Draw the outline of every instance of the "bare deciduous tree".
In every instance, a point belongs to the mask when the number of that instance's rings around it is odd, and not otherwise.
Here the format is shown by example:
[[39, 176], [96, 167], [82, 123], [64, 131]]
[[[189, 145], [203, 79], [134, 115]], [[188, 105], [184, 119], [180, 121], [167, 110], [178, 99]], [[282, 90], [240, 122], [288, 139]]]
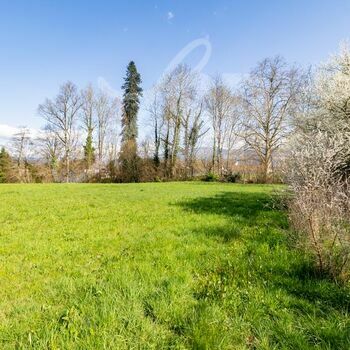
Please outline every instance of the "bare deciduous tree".
[[[115, 98], [110, 97], [107, 93], [99, 92], [95, 99], [95, 103], [97, 123], [97, 144], [98, 162], [98, 166], [100, 170], [106, 154], [106, 146], [105, 142], [109, 132], [115, 128], [110, 124], [116, 123], [116, 118], [118, 110], [118, 105], [119, 101]], [[111, 149], [108, 150], [111, 151]]]
[[252, 70], [249, 77], [243, 82], [241, 94], [243, 119], [243, 131], [242, 135], [246, 143], [256, 154], [262, 167], [264, 181], [268, 181], [269, 177], [272, 172], [274, 154], [284, 141], [290, 130], [289, 125], [291, 118], [295, 113], [297, 106], [298, 98], [303, 82], [302, 76], [297, 68], [288, 66], [282, 57], [278, 56], [274, 58], [268, 58], [259, 63], [256, 68]]
[[30, 150], [30, 146], [33, 144], [31, 138], [29, 129], [25, 127], [20, 127], [19, 131], [14, 135], [11, 141], [11, 147], [13, 155], [17, 165], [16, 170], [19, 181], [24, 182], [29, 182], [27, 167], [26, 166], [27, 158], [29, 154]]
[[59, 164], [58, 164], [61, 154], [61, 145], [59, 140], [56, 134], [50, 130], [50, 126], [46, 126], [41, 132], [37, 140], [39, 151], [43, 158], [47, 164], [53, 180], [56, 181], [58, 180], [57, 173], [58, 168]]
[[50, 129], [57, 137], [61, 144], [64, 151], [65, 175], [66, 182], [69, 182], [70, 178], [70, 166], [72, 154], [75, 146], [77, 137], [76, 124], [82, 105], [81, 97], [78, 92], [76, 87], [72, 82], [68, 82], [60, 87], [60, 92], [54, 100], [47, 99], [43, 104], [39, 105], [38, 112], [46, 121], [50, 127]]
[[199, 106], [193, 106], [193, 109], [189, 109], [185, 115], [182, 122], [184, 128], [183, 145], [184, 143], [183, 151], [185, 166], [185, 177], [191, 176], [192, 178], [194, 175], [194, 164], [198, 145], [199, 141], [209, 130], [208, 128], [204, 129], [205, 123], [202, 118], [203, 108], [203, 103], [201, 102]]
[[11, 148], [16, 161], [18, 167], [23, 167], [27, 157], [29, 150], [29, 146], [31, 145], [31, 141], [30, 132], [28, 128], [24, 127], [20, 127], [18, 132], [13, 136]]
[[155, 166], [158, 167], [160, 164], [160, 150], [162, 139], [162, 134], [164, 123], [165, 123], [163, 111], [162, 100], [161, 95], [159, 91], [159, 87], [156, 86], [154, 89], [154, 94], [153, 99], [151, 103], [148, 107], [148, 111], [150, 114], [151, 122], [153, 130], [154, 138], [154, 151], [153, 158]]
[[213, 131], [212, 167], [214, 171], [221, 175], [222, 174], [223, 160], [223, 156], [224, 146], [229, 147], [228, 153], [230, 150], [231, 152], [234, 145], [235, 135], [235, 131], [238, 124], [238, 115], [235, 110], [237, 104], [237, 100], [230, 89], [220, 76], [216, 76], [213, 80], [208, 92], [205, 97], [205, 106], [210, 119]]
[[181, 131], [186, 114], [196, 96], [196, 85], [198, 77], [187, 65], [179, 65], [170, 73], [165, 77], [161, 85], [161, 89], [163, 97], [163, 117], [165, 121], [165, 128], [163, 137], [164, 141], [164, 152], [166, 171], [170, 177], [173, 177], [175, 173], [175, 167], [180, 149], [180, 143]]

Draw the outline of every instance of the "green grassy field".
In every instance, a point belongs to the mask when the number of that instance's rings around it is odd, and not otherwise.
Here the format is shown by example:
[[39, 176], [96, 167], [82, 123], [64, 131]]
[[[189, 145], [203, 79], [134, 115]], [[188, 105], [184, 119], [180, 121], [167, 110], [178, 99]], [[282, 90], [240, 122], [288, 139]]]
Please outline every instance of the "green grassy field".
[[104, 185], [100, 184], [42, 185], [1, 185], [0, 193], [0, 349], [273, 349], [350, 349], [350, 320], [349, 315], [350, 289], [316, 277], [303, 256], [288, 245], [286, 215], [269, 204], [273, 186], [198, 183], [155, 183], [146, 184]]

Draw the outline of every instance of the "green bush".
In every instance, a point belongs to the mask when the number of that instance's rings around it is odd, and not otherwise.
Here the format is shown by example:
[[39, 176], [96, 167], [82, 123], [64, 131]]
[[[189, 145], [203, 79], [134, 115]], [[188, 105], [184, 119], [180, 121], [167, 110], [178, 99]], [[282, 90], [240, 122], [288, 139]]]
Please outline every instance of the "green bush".
[[202, 179], [202, 181], [209, 182], [213, 182], [218, 181], [218, 176], [215, 174], [211, 172], [207, 173]]

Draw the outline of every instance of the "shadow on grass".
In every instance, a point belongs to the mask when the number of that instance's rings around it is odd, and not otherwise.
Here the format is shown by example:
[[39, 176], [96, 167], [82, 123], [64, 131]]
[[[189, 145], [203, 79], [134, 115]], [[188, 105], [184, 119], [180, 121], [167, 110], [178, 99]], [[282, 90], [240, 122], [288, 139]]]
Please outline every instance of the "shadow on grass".
[[[312, 308], [324, 314], [320, 318], [327, 317], [335, 311], [343, 313], [350, 312], [350, 291], [348, 287], [336, 285], [325, 276], [320, 276], [314, 269], [308, 258], [298, 252], [293, 248], [288, 246], [288, 240], [284, 230], [288, 229], [288, 222], [286, 214], [274, 207], [275, 201], [271, 195], [261, 192], [254, 193], [240, 192], [223, 192], [211, 197], [201, 197], [178, 203], [185, 211], [202, 215], [219, 215], [224, 217], [228, 220], [220, 226], [212, 225], [208, 217], [208, 224], [200, 229], [197, 233], [204, 233], [208, 236], [220, 237], [225, 242], [235, 239], [243, 239], [247, 248], [247, 254], [239, 261], [235, 260], [241, 270], [247, 269], [247, 273], [255, 275], [255, 280], [258, 284], [267, 280], [270, 287], [269, 293], [273, 293], [277, 290], [282, 290], [287, 294], [291, 301], [288, 307], [294, 312], [308, 313], [300, 309], [305, 302]], [[279, 261], [281, 253], [275, 252], [274, 248], [283, 246], [284, 256], [283, 262]], [[225, 266], [217, 266], [214, 279], [218, 278]], [[230, 278], [236, 278], [233, 272], [227, 270], [228, 278], [224, 280], [230, 285]], [[320, 331], [319, 336], [325, 341], [329, 341], [327, 334]], [[262, 249], [267, 243], [269, 251]], [[246, 263], [255, 259], [258, 263]], [[261, 268], [261, 261], [265, 266]], [[245, 230], [243, 238], [241, 234]], [[208, 295], [206, 290], [204, 295]]]
[[223, 192], [211, 197], [201, 197], [188, 201], [184, 201], [176, 204], [182, 207], [185, 211], [198, 214], [219, 215], [228, 219], [225, 226], [214, 226], [209, 224], [200, 231], [204, 231], [209, 236], [213, 236], [221, 237], [226, 241], [240, 237], [240, 232], [247, 227], [275, 228], [288, 229], [288, 223], [285, 215], [279, 210], [273, 209], [274, 203], [274, 199], [272, 196], [262, 192], [251, 193], [243, 192]]

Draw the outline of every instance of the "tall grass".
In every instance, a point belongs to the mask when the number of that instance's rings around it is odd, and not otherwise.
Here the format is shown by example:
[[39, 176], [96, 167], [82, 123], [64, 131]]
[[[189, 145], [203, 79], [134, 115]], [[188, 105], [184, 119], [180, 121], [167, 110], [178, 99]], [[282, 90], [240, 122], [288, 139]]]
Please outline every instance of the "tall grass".
[[283, 349], [348, 349], [350, 344], [349, 288], [315, 276], [307, 258], [298, 251], [289, 248], [286, 235], [288, 228], [286, 213], [270, 207], [270, 198], [273, 186], [202, 183], [191, 182], [118, 185], [8, 185], [0, 186], [0, 277], [0, 349]]

